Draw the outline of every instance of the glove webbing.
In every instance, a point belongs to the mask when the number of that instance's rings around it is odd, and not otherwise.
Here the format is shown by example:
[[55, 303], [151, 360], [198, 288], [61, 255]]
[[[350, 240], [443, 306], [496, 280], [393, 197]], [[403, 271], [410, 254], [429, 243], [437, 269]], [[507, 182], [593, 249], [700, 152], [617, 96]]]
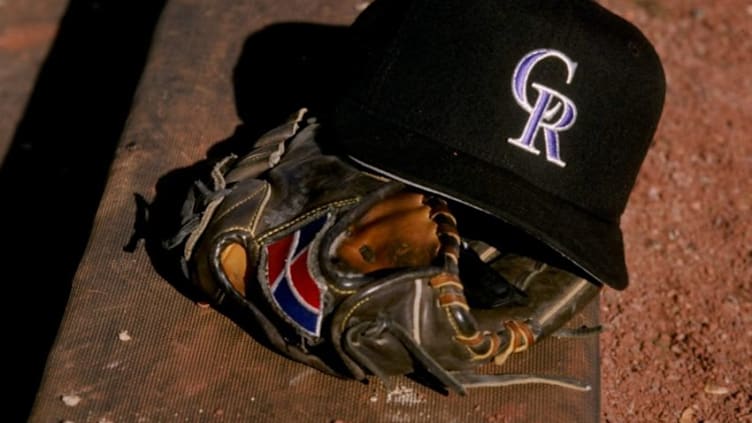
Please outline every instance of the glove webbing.
[[[494, 356], [496, 364], [502, 364], [511, 353], [525, 350], [534, 340], [533, 334], [525, 324], [518, 322], [509, 322], [505, 324], [509, 333], [500, 333], [482, 332], [477, 329], [478, 325], [471, 313], [464, 294], [464, 288], [460, 279], [458, 262], [462, 240], [458, 232], [456, 219], [449, 209], [447, 203], [443, 200], [432, 196], [425, 203], [431, 207], [430, 217], [437, 223], [437, 234], [440, 241], [440, 248], [438, 256], [443, 260], [444, 272], [430, 279], [430, 285], [438, 291], [438, 300], [455, 332], [455, 339], [466, 347], [470, 351], [472, 360], [482, 361]], [[501, 351], [502, 344], [507, 347]]]
[[[431, 219], [438, 223], [437, 232], [440, 242], [439, 256], [443, 261], [444, 272], [430, 279], [430, 285], [438, 291], [438, 302], [447, 314], [448, 319], [455, 331], [455, 339], [467, 347], [471, 352], [473, 360], [483, 360], [493, 356], [495, 364], [502, 365], [512, 353], [525, 351], [534, 343], [534, 333], [526, 324], [516, 321], [510, 321], [503, 323], [507, 331], [502, 333], [480, 332], [464, 296], [464, 288], [459, 277], [458, 259], [462, 240], [457, 229], [457, 222], [444, 200], [432, 196], [425, 201], [431, 208]], [[425, 368], [445, 385], [461, 395], [466, 394], [466, 388], [509, 386], [519, 384], [539, 383], [555, 385], [581, 391], [590, 391], [590, 386], [572, 378], [521, 374], [501, 374], [487, 375], [448, 371], [440, 365], [419, 345], [412, 339], [404, 328], [391, 320], [386, 320], [380, 327], [398, 338], [407, 349]], [[504, 334], [507, 338], [504, 349], [500, 351]]]

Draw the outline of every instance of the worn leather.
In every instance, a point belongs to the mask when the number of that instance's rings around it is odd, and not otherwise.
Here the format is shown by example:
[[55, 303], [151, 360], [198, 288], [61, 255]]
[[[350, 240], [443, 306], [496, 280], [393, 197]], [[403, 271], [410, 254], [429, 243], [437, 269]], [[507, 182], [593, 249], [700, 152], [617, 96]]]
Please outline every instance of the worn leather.
[[[230, 305], [251, 314], [276, 348], [289, 357], [335, 375], [361, 379], [373, 374], [387, 381], [392, 376], [426, 372], [442, 386], [462, 394], [474, 381], [493, 386], [493, 377], [473, 377], [479, 367], [492, 362], [502, 365], [510, 353], [522, 352], [561, 327], [595, 297], [599, 287], [571, 274], [525, 257], [499, 253], [479, 262], [511, 284], [508, 291], [524, 292], [531, 301], [486, 309], [471, 308], [468, 304], [458, 264], [461, 252], [489, 257], [486, 243], [462, 239], [446, 201], [431, 196], [430, 223], [419, 228], [436, 231], [428, 244], [431, 256], [406, 263], [373, 267], [352, 265], [351, 258], [363, 252], [363, 245], [384, 242], [360, 231], [394, 198], [413, 198], [418, 193], [404, 184], [371, 175], [341, 157], [323, 152], [319, 140], [320, 125], [303, 110], [256, 141], [252, 151], [243, 157], [231, 155], [219, 161], [205, 181], [186, 201], [184, 220], [191, 230], [182, 246], [185, 265], [190, 278], [214, 306]], [[402, 229], [391, 235], [403, 243], [413, 240]], [[279, 290], [287, 283], [297, 294], [287, 297]]]

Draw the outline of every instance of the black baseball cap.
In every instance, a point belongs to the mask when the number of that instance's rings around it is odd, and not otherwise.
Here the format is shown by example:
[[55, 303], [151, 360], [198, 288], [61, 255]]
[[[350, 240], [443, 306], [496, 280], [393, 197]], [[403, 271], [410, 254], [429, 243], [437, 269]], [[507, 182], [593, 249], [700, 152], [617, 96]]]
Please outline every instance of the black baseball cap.
[[522, 230], [551, 247], [591, 280], [623, 290], [628, 284], [620, 220], [663, 111], [665, 79], [660, 59], [648, 39], [632, 24], [591, 0], [376, 0], [350, 25], [347, 86], [334, 105], [332, 127], [336, 141], [353, 160], [372, 171], [442, 195], [491, 215]]

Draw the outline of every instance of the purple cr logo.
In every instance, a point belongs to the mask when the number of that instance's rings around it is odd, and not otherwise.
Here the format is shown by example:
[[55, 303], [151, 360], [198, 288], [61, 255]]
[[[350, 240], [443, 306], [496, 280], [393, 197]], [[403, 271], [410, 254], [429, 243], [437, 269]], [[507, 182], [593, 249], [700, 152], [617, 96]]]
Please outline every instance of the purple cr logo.
[[569, 129], [574, 124], [577, 114], [575, 105], [569, 98], [554, 90], [536, 82], [531, 83], [531, 87], [537, 91], [537, 98], [534, 104], [530, 102], [528, 96], [528, 79], [533, 68], [541, 61], [548, 58], [554, 58], [563, 62], [567, 68], [566, 83], [570, 84], [578, 64], [559, 51], [548, 49], [538, 49], [527, 54], [518, 64], [515, 70], [512, 81], [512, 91], [517, 102], [529, 115], [528, 119], [522, 134], [519, 138], [508, 138], [508, 142], [527, 151], [537, 155], [541, 153], [534, 144], [540, 129], [544, 136], [547, 160], [563, 168], [567, 164], [560, 158], [559, 132]]

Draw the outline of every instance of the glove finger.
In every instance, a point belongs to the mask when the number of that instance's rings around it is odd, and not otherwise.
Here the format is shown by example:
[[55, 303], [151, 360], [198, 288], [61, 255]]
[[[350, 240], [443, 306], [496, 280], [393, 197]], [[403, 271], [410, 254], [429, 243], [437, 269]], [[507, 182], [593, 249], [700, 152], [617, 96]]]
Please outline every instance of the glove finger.
[[246, 277], [248, 270], [248, 266], [246, 250], [241, 244], [235, 243], [231, 243], [224, 248], [220, 255], [220, 264], [223, 271], [233, 287], [237, 291], [245, 297], [246, 291]]
[[374, 204], [357, 222], [355, 226], [365, 226], [370, 224], [375, 221], [390, 215], [410, 210], [424, 207], [424, 197], [421, 193], [407, 192], [403, 191], [390, 196]]

